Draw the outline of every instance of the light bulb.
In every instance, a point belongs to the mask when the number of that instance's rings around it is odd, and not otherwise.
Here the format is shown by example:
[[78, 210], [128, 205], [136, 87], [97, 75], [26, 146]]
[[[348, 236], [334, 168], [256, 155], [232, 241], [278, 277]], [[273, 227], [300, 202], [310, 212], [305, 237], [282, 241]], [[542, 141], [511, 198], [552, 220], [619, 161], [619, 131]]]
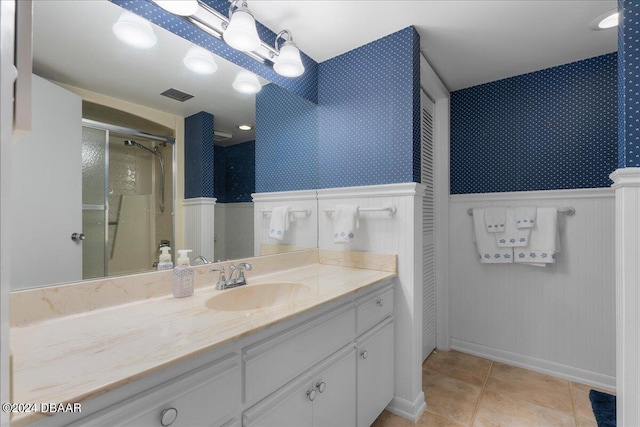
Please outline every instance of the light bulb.
[[157, 39], [152, 29], [150, 22], [132, 12], [124, 11], [112, 28], [114, 33], [118, 39], [127, 44], [136, 48], [144, 49], [148, 49], [152, 47], [157, 43]]
[[206, 75], [215, 73], [218, 67], [211, 52], [201, 47], [193, 45], [188, 51], [183, 61], [184, 65], [192, 71], [201, 74]]
[[598, 23], [598, 27], [601, 29], [605, 29], [614, 27], [618, 25], [619, 15], [620, 14], [616, 11], [603, 19]]
[[305, 70], [301, 60], [300, 51], [294, 43], [286, 40], [280, 48], [278, 57], [273, 67], [278, 74], [288, 77], [297, 77], [303, 74]]
[[253, 94], [258, 93], [261, 89], [261, 85], [257, 77], [253, 74], [247, 71], [241, 71], [236, 77], [232, 85], [235, 90], [241, 93], [248, 94]]
[[234, 49], [247, 52], [256, 50], [260, 46], [261, 42], [257, 32], [255, 20], [248, 9], [241, 7], [234, 12], [226, 29], [223, 34], [223, 38], [226, 43]]

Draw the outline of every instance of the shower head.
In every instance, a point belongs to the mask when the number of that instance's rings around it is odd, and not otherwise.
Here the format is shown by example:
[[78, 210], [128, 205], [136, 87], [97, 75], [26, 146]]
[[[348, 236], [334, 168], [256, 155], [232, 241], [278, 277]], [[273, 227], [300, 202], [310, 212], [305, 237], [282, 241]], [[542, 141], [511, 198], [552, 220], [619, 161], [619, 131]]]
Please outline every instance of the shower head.
[[124, 142], [125, 146], [132, 146], [137, 143], [134, 142], [136, 141], [129, 140], [125, 140]]
[[159, 202], [160, 212], [164, 212], [164, 182], [165, 178], [164, 165], [164, 159], [162, 153], [159, 149], [159, 145], [152, 150], [137, 142], [132, 140], [124, 140], [125, 146], [135, 146], [148, 152], [155, 156], [158, 160], [160, 165], [161, 176], [159, 181], [160, 191], [159, 189], [160, 198]]

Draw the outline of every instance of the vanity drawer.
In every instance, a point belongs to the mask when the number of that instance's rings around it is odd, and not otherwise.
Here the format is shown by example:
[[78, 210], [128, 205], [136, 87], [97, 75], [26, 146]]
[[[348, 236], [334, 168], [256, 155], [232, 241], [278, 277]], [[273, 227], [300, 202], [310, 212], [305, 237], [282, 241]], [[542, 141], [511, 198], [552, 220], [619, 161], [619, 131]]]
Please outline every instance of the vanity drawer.
[[84, 419], [77, 423], [78, 426], [123, 426], [150, 427], [168, 425], [173, 427], [192, 426], [208, 426], [221, 425], [229, 421], [241, 407], [241, 386], [242, 382], [239, 356], [234, 353], [177, 378], [159, 385], [148, 391], [134, 397], [130, 401], [111, 406], [95, 415]]
[[355, 309], [351, 303], [337, 308], [297, 326], [243, 349], [243, 357], [245, 373], [245, 403], [251, 403], [259, 400], [353, 340], [355, 328]]
[[373, 295], [363, 297], [362, 300], [357, 301], [357, 336], [363, 333], [383, 319], [393, 313], [394, 299], [393, 287], [389, 287], [377, 292]]

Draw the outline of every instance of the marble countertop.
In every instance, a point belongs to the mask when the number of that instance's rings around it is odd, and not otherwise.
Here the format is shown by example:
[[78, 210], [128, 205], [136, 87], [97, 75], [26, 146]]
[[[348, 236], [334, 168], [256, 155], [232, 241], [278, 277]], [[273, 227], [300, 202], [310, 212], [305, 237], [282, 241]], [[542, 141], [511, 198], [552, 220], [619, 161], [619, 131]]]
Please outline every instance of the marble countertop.
[[[10, 336], [13, 359], [13, 402], [30, 403], [55, 402], [80, 402], [181, 361], [242, 337], [336, 299], [395, 276], [393, 272], [320, 264], [306, 266], [260, 276], [254, 271], [247, 273], [248, 287], [277, 282], [296, 282], [312, 288], [303, 298], [285, 304], [249, 311], [219, 311], [208, 308], [205, 304], [211, 298], [224, 292], [231, 292], [240, 288], [218, 291], [214, 286], [196, 289], [194, 296], [178, 299], [170, 295], [62, 317], [22, 327], [12, 327]], [[21, 425], [31, 414], [16, 414], [13, 421], [23, 418]]]

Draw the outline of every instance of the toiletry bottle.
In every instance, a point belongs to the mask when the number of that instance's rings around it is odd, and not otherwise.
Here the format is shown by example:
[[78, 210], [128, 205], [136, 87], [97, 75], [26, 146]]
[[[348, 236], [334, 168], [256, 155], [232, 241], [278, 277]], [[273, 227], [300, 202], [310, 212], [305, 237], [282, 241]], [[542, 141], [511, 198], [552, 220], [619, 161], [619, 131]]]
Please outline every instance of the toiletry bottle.
[[173, 293], [176, 298], [187, 297], [193, 295], [194, 289], [194, 270], [192, 266], [190, 266], [190, 262], [187, 254], [193, 250], [178, 250], [177, 266], [173, 270]]
[[160, 249], [162, 253], [159, 257], [159, 261], [157, 265], [157, 270], [164, 270], [171, 269], [173, 268], [173, 264], [171, 259], [171, 255], [169, 254], [170, 248], [169, 246], [164, 246], [160, 248]]

